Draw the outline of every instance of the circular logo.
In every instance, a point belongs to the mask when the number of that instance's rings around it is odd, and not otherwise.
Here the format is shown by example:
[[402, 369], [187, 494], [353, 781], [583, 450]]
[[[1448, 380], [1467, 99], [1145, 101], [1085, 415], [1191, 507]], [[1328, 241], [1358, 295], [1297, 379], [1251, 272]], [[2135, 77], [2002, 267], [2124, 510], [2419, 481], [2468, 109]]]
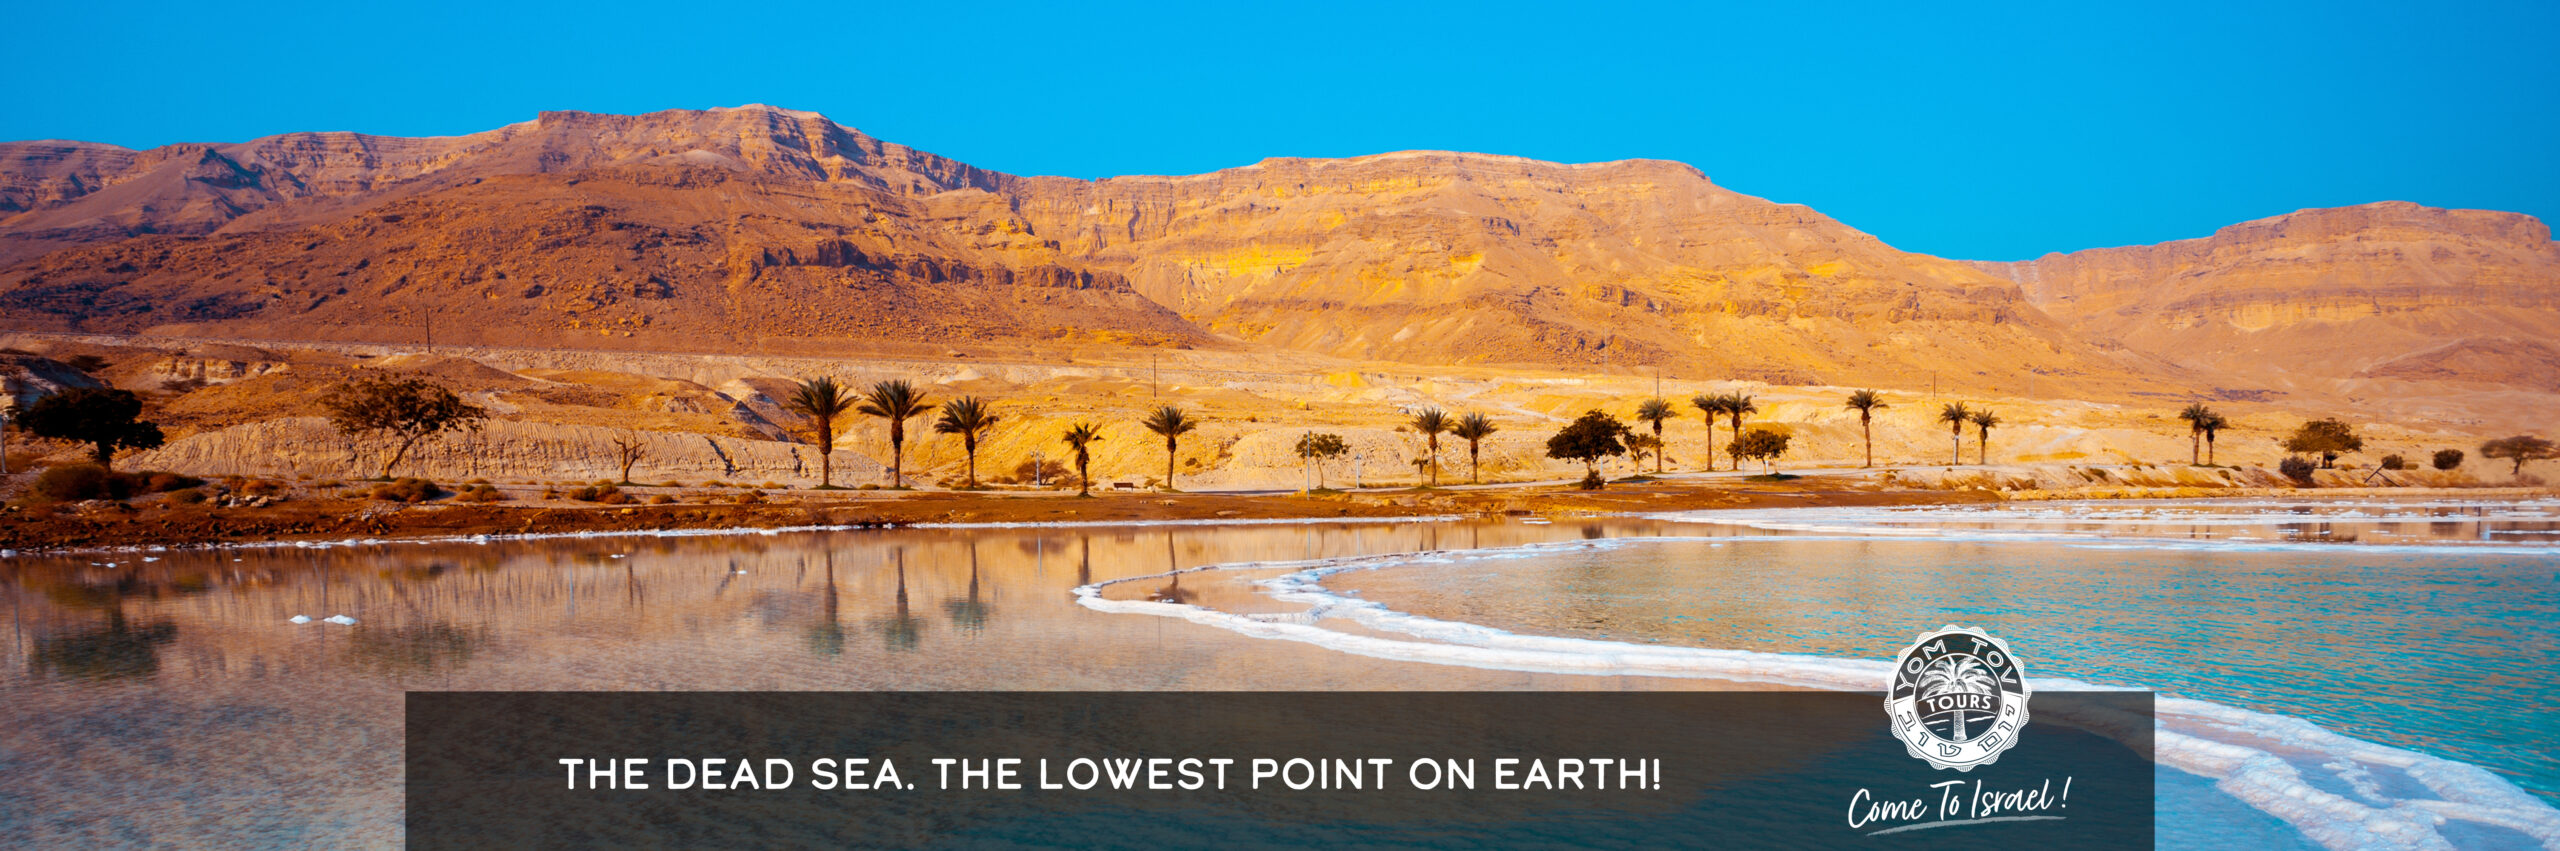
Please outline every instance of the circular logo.
[[1898, 655], [1888, 686], [1886, 705], [1895, 737], [1903, 741], [1911, 755], [1941, 769], [1952, 768], [1962, 771], [1992, 763], [2015, 742], [2028, 720], [2027, 702], [2030, 694], [2023, 670], [2004, 642], [1978, 630], [1951, 625], [1924, 635]]

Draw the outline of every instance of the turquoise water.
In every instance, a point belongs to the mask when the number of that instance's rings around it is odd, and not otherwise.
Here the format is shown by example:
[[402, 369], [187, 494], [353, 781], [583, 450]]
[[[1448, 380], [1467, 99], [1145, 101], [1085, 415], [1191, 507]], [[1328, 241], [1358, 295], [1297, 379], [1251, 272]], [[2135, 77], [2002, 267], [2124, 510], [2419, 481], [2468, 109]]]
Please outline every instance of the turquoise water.
[[1773, 537], [1719, 541], [1672, 541], [1563, 552], [1531, 559], [1347, 573], [1325, 584], [1399, 611], [1535, 634], [1884, 660], [1919, 633], [1949, 623], [1986, 628], [2009, 642], [2033, 675], [2152, 687], [2167, 693], [2308, 719], [2348, 735], [2483, 765], [2550, 800], [2560, 800], [2560, 636], [2560, 558], [2544, 555], [2408, 552], [2097, 549], [2044, 543], [1801, 540]]

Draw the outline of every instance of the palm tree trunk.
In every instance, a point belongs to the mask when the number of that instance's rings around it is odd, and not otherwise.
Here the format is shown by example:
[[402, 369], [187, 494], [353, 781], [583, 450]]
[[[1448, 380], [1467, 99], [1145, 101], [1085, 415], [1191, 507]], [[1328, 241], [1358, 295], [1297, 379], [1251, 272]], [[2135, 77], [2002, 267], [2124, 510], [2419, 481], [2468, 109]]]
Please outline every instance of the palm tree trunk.
[[903, 442], [902, 435], [893, 430], [892, 434], [893, 458], [893, 488], [903, 488], [903, 475], [902, 471], [903, 455], [902, 450]]
[[1470, 439], [1471, 484], [1480, 484], [1480, 467], [1479, 446], [1477, 441]]
[[1438, 460], [1437, 443], [1437, 434], [1427, 436], [1427, 446], [1430, 456], [1430, 482], [1433, 487], [1437, 487]]
[[1083, 449], [1079, 448], [1077, 458], [1080, 492], [1080, 496], [1090, 496], [1090, 483], [1088, 469], [1088, 455]]
[[1865, 447], [1865, 458], [1864, 467], [1873, 467], [1872, 452], [1872, 441], [1870, 417], [1867, 413], [1862, 412], [1862, 436]]
[[1708, 442], [1709, 446], [1707, 472], [1715, 472], [1714, 460], [1715, 452], [1713, 434], [1714, 420], [1712, 416], [1706, 418], [1706, 425], [1708, 429]]
[[1164, 484], [1165, 490], [1169, 492], [1175, 490], [1175, 464], [1178, 451], [1178, 444], [1175, 438], [1168, 436], [1167, 443], [1168, 458], [1167, 463], [1167, 473]]
[[1653, 421], [1654, 436], [1656, 440], [1656, 469], [1658, 475], [1664, 471], [1663, 465], [1666, 446], [1662, 445], [1663, 423], [1658, 419]]
[[967, 456], [967, 474], [968, 486], [972, 489], [979, 487], [975, 472], [975, 453], [977, 448], [974, 433], [964, 437], [964, 446]]
[[1951, 434], [1951, 465], [1961, 465], [1960, 451], [1961, 437], [1960, 425]]
[[831, 487], [831, 446], [820, 446], [822, 470], [822, 487]]
[[2217, 465], [2213, 454], [2214, 444], [2211, 433], [2208, 432], [2206, 441], [2207, 461], [2207, 465]]
[[2201, 430], [2191, 431], [2191, 464], [2199, 463], [2199, 446], [2201, 435]]

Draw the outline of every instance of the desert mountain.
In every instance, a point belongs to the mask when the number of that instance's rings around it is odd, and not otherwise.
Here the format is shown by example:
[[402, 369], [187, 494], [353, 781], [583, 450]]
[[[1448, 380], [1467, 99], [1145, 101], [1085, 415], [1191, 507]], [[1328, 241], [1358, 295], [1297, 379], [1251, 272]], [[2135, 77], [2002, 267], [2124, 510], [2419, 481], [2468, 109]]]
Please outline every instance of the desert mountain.
[[2096, 249], [2014, 263], [1974, 264], [2017, 282], [2036, 307], [2084, 332], [2181, 365], [2284, 387], [2364, 379], [2482, 383], [2560, 393], [2560, 268], [2560, 250], [2544, 222], [2506, 212], [2438, 209], [2398, 201], [2341, 208], [2307, 210], [2226, 227], [2210, 237], [2146, 246]]
[[1432, 364], [1653, 367], [1674, 375], [2024, 391], [2047, 379], [2085, 391], [2202, 392], [2297, 386], [2283, 368], [2302, 360], [2306, 376], [2476, 374], [2490, 364], [2497, 382], [2550, 374], [2515, 365], [2549, 359], [2554, 270], [2548, 232], [2526, 217], [2389, 206], [2313, 212], [2235, 227], [2209, 240], [2067, 255], [2019, 264], [1972, 264], [1905, 252], [1807, 208], [1733, 193], [1685, 164], [1644, 160], [1572, 165], [1479, 154], [1408, 152], [1334, 160], [1277, 159], [1203, 175], [1086, 180], [1005, 175], [874, 139], [815, 114], [757, 106], [628, 116], [563, 112], [473, 135], [415, 140], [323, 132], [139, 151], [79, 142], [0, 143], [0, 327], [35, 330], [606, 348], [940, 354], [946, 348], [1072, 353], [1096, 346], [1207, 347]]

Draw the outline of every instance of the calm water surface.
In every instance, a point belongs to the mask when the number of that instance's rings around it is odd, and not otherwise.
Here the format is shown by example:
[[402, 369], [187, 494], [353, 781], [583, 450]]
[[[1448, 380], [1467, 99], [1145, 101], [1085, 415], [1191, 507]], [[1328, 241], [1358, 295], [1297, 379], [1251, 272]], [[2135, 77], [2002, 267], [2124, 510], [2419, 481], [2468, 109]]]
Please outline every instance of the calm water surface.
[[[2090, 549], [2114, 539], [2167, 534], [2098, 518], [2006, 523], [2020, 540], [1865, 540], [1889, 524], [1870, 517], [1797, 513], [1713, 524], [1679, 520], [971, 529], [566, 539], [0, 559], [9, 636], [0, 657], [0, 845], [385, 846], [399, 843], [400, 701], [404, 690], [875, 689], [1587, 689], [1732, 687], [1694, 679], [1544, 673], [1374, 658], [1167, 618], [1108, 613], [1078, 602], [1071, 589], [1111, 580], [1106, 597], [1172, 602], [1259, 617], [1304, 614], [1253, 584], [1304, 565], [1164, 575], [1210, 565], [1328, 560], [1432, 551], [1505, 552], [1598, 539], [1617, 545], [1489, 563], [1441, 558], [1428, 565], [1337, 574], [1325, 582], [1405, 612], [1531, 634], [1875, 659], [1945, 621], [1987, 626], [2018, 644], [2041, 673], [2139, 685], [2317, 720], [2356, 736], [2486, 765], [2551, 793], [2555, 561], [2540, 556], [2354, 550], [2276, 556], [2224, 550]], [[2301, 845], [2301, 835], [2189, 774], [2163, 769], [2163, 845]], [[2454, 545], [2528, 536], [2488, 533], [2537, 521], [2476, 517], [2401, 522], [2400, 532]], [[2259, 521], [2185, 533], [2197, 542], [2287, 534]], [[1951, 529], [1948, 518], [1901, 517], [1917, 529]]]

